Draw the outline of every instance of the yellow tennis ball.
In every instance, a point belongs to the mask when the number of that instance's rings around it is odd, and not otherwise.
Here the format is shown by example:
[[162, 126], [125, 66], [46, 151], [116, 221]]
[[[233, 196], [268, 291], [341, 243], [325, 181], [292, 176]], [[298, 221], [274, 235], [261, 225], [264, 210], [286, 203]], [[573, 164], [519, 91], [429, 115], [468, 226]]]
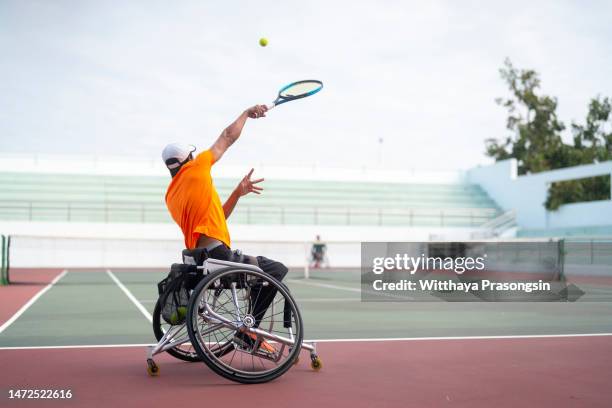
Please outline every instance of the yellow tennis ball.
[[179, 323], [179, 319], [178, 314], [177, 312], [173, 312], [170, 317], [170, 324], [175, 325]]
[[268, 40], [267, 39], [262, 37], [263, 38], [260, 38], [259, 42], [260, 46], [264, 47], [267, 46], [268, 42]]
[[175, 325], [183, 322], [184, 321], [187, 314], [187, 307], [181, 306], [179, 307], [178, 307], [176, 311], [171, 314], [170, 319], [170, 324]]

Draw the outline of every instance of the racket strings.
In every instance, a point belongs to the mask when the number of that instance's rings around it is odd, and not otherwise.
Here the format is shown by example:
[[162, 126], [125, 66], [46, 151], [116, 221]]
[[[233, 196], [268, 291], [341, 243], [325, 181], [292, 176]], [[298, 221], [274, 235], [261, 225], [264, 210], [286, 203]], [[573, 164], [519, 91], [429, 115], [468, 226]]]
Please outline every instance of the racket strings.
[[280, 92], [280, 96], [284, 98], [291, 97], [295, 97], [297, 96], [309, 94], [321, 88], [322, 86], [321, 82], [311, 81], [306, 81], [299, 83], [293, 84]]

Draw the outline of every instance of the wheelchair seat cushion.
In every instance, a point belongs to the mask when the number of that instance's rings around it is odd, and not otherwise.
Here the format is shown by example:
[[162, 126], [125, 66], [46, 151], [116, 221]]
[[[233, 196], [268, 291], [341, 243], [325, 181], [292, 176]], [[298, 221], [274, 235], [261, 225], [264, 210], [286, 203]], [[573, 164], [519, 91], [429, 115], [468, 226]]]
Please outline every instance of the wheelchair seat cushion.
[[182, 254], [183, 263], [186, 264], [197, 265], [199, 266], [203, 264], [205, 260], [209, 258], [209, 251], [205, 248], [196, 248], [191, 250], [189, 249], [183, 249]]

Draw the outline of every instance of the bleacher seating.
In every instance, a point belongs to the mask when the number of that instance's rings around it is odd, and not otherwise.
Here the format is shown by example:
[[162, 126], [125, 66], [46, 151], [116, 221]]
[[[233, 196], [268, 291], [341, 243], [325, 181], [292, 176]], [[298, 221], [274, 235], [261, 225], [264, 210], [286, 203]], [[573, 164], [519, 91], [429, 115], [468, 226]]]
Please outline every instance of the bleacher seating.
[[[479, 226], [502, 212], [478, 185], [458, 183], [452, 184], [386, 183], [335, 181], [316, 181], [267, 179], [264, 184], [265, 192], [260, 196], [251, 195], [244, 197], [232, 216], [232, 222], [241, 224], [370, 225], [442, 226]], [[164, 203], [164, 194], [170, 178], [155, 176], [125, 176], [25, 173], [0, 172], [0, 220], [163, 223], [170, 222]], [[238, 180], [215, 179], [216, 186], [222, 199], [230, 194]]]

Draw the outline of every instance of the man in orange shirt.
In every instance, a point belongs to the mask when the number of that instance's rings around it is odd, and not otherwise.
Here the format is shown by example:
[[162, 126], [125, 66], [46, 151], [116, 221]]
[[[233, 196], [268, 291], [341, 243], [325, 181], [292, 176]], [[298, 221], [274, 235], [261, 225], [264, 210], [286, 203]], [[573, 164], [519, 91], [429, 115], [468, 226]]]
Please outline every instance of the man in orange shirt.
[[[239, 137], [247, 119], [265, 117], [266, 105], [256, 105], [246, 110], [231, 124], [225, 129], [211, 147], [193, 158], [194, 147], [174, 143], [165, 147], [162, 153], [162, 157], [172, 176], [165, 198], [168, 209], [173, 219], [180, 227], [184, 235], [185, 245], [188, 249], [207, 248], [210, 258], [256, 264], [265, 272], [280, 280], [286, 275], [287, 269], [283, 264], [261, 256], [254, 257], [242, 256], [238, 252], [230, 250], [231, 242], [225, 219], [230, 216], [240, 197], [250, 193], [260, 194], [263, 188], [256, 185], [264, 179], [251, 180], [252, 170], [241, 181], [223, 205], [214, 186], [210, 172], [212, 166], [222, 157], [225, 152]], [[275, 288], [265, 287], [257, 294], [258, 302], [252, 308], [257, 327], [276, 294]], [[262, 342], [262, 348], [271, 348], [269, 344]]]

